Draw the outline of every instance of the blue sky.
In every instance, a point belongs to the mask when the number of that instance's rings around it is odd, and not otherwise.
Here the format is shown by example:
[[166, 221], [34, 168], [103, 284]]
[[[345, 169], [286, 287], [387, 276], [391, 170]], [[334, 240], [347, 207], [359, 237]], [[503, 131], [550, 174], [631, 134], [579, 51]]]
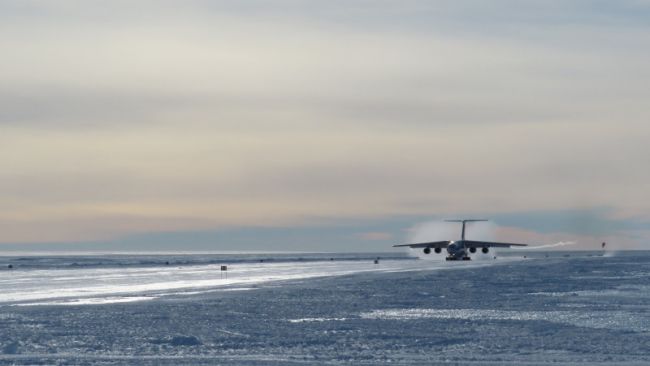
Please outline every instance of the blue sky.
[[491, 235], [498, 239], [537, 242], [573, 240], [586, 249], [603, 240], [619, 243], [620, 248], [644, 248], [650, 237], [648, 150], [650, 136], [647, 81], [650, 74], [649, 1], [270, 1], [210, 1], [4, 1], [0, 3], [0, 45], [5, 51], [0, 62], [0, 243], [21, 247], [73, 245], [108, 249], [134, 245], [149, 248], [259, 250], [269, 245], [278, 250], [369, 250], [408, 240], [420, 224], [443, 218], [480, 215], [496, 220]]

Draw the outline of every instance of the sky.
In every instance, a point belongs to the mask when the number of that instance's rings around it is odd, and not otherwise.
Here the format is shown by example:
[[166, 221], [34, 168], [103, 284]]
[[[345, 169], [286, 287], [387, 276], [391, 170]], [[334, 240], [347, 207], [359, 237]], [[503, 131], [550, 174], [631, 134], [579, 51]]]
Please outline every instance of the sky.
[[[0, 0], [0, 248], [98, 248], [109, 249], [375, 251], [412, 239], [423, 223], [458, 217], [493, 218], [492, 239], [544, 244], [574, 240], [578, 249], [589, 249], [606, 240], [621, 249], [650, 249], [650, 155], [648, 145], [650, 138], [650, 0], [442, 1], [326, 0], [158, 1], [54, 1]], [[440, 241], [443, 232], [426, 234]]]

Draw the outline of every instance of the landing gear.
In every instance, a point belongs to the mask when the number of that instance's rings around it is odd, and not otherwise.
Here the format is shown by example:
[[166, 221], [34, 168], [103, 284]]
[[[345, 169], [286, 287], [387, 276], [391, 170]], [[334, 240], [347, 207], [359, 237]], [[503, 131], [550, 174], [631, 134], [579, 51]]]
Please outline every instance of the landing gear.
[[467, 256], [465, 256], [460, 258], [452, 257], [445, 257], [446, 261], [455, 261], [460, 260], [467, 261], [471, 260], [471, 257]]
[[471, 258], [467, 256], [465, 257], [464, 257], [461, 259], [467, 261], [471, 260]]

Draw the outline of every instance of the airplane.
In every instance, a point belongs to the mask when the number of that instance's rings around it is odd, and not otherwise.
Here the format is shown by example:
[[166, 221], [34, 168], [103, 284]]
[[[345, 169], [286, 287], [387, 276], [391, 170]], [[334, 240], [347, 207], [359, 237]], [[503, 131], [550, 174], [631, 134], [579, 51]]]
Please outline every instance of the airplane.
[[502, 247], [523, 246], [527, 246], [527, 244], [508, 243], [465, 240], [466, 223], [475, 222], [489, 221], [484, 219], [462, 219], [458, 220], [444, 220], [447, 222], [457, 222], [462, 223], [461, 239], [454, 241], [440, 241], [420, 243], [392, 245], [395, 247], [423, 248], [425, 254], [430, 254], [432, 249], [438, 254], [441, 253], [443, 248], [446, 248], [448, 254], [446, 258], [447, 261], [458, 260], [471, 260], [468, 253], [476, 253], [477, 248], [481, 248], [482, 253], [488, 254], [490, 247]]

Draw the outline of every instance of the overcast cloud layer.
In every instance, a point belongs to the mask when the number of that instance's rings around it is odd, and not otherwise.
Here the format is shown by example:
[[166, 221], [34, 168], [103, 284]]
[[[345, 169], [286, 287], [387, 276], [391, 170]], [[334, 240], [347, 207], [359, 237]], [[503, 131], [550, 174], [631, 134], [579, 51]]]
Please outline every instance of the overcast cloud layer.
[[[235, 1], [44, 1], [0, 1], [0, 217], [0, 243], [110, 241], [136, 234], [186, 232], [265, 226], [291, 228], [322, 225], [317, 235], [328, 235], [328, 223], [380, 221], [432, 217], [478, 213], [513, 217], [528, 212], [598, 212], [602, 220], [650, 222], [649, 181], [650, 101], [650, 1]], [[401, 240], [374, 227], [353, 240]], [[646, 243], [650, 224], [616, 231]], [[549, 235], [539, 227], [526, 227], [528, 235]], [[560, 228], [553, 238], [567, 232]]]

